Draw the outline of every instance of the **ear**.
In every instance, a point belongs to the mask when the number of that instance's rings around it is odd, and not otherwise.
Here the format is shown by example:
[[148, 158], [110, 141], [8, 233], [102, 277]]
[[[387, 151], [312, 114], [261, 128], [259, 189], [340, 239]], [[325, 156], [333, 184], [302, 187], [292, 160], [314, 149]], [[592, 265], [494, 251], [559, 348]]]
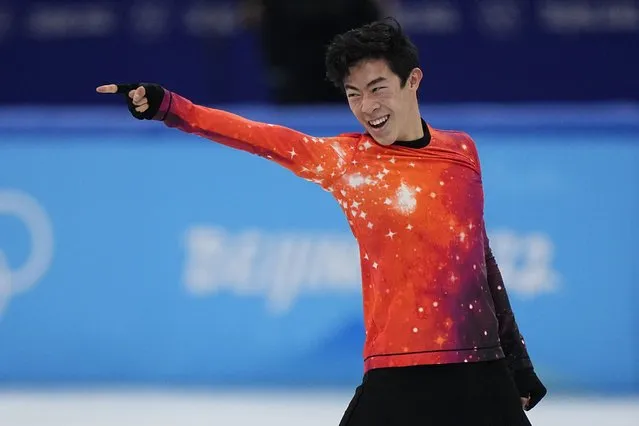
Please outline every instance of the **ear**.
[[411, 89], [417, 91], [423, 77], [423, 73], [421, 69], [419, 68], [414, 68], [411, 72], [408, 78], [407, 82], [407, 86]]

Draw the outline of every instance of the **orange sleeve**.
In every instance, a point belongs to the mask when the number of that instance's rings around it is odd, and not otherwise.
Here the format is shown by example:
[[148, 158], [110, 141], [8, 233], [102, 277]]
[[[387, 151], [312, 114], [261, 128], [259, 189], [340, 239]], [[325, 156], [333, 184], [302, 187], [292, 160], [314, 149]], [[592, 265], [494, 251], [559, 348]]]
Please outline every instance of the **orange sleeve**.
[[254, 121], [232, 113], [195, 104], [189, 100], [175, 93], [166, 91], [162, 114], [166, 126], [197, 135], [232, 148], [248, 152], [270, 160], [290, 170], [298, 176], [326, 187], [333, 181], [344, 173], [354, 154], [359, 137], [357, 134], [352, 134], [321, 138], [310, 136], [286, 127]]

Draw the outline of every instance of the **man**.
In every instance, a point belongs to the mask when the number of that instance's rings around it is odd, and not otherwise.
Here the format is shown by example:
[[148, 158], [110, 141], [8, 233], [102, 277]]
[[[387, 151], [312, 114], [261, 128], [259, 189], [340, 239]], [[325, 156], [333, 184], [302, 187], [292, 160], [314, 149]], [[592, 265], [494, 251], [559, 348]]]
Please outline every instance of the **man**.
[[130, 111], [136, 118], [162, 120], [168, 126], [270, 159], [330, 192], [341, 206], [360, 248], [366, 339], [364, 350], [364, 378], [342, 419], [341, 426], [459, 425], [513, 426], [530, 425], [524, 411], [536, 405], [547, 392], [535, 373], [513, 315], [503, 281], [489, 245], [483, 218], [484, 200], [479, 157], [473, 140], [466, 133], [434, 129], [421, 118], [416, 94], [422, 77], [416, 49], [394, 21], [376, 22], [335, 37], [326, 54], [327, 77], [345, 91], [350, 108], [367, 132], [316, 138], [285, 127], [251, 121], [231, 113], [200, 106], [155, 84], [99, 86], [98, 93], [125, 93]]

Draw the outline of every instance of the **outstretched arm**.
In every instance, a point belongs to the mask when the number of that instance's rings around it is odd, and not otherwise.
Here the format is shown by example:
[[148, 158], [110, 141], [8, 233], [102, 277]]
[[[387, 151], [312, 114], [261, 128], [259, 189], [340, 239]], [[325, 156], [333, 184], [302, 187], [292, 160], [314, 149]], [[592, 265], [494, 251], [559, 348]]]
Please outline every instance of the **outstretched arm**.
[[491, 292], [499, 325], [499, 334], [502, 347], [504, 351], [511, 371], [521, 397], [525, 399], [524, 409], [531, 410], [545, 395], [547, 390], [538, 378], [535, 372], [527, 350], [525, 342], [519, 330], [504, 283], [503, 278], [490, 246], [488, 237], [485, 233], [485, 254], [488, 284]]
[[358, 138], [354, 136], [342, 136], [326, 138], [313, 137], [286, 127], [254, 121], [229, 112], [198, 105], [183, 97], [154, 84], [112, 85], [98, 86], [98, 93], [118, 93], [126, 96], [130, 111], [136, 118], [163, 121], [168, 127], [175, 128], [190, 134], [195, 134], [235, 149], [242, 150], [271, 160], [290, 170], [299, 176], [324, 186], [343, 174], [355, 150]]

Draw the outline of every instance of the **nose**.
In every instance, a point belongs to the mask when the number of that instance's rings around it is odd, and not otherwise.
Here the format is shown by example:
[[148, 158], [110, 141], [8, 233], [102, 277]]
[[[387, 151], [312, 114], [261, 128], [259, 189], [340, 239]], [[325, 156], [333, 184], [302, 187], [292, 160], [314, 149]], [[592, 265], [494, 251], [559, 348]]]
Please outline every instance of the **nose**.
[[380, 106], [378, 102], [365, 95], [362, 101], [361, 108], [363, 113], [367, 114], [371, 114], [377, 110]]

